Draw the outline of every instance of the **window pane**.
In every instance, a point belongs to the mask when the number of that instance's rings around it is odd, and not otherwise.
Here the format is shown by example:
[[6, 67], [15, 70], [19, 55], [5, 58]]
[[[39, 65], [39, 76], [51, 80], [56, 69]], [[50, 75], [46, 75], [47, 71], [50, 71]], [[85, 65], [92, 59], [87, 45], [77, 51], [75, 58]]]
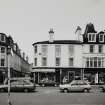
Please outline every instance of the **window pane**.
[[100, 45], [98, 46], [99, 52], [100, 53], [104, 52], [103, 51], [103, 45]]
[[90, 45], [90, 53], [93, 53], [94, 51], [94, 45]]
[[59, 45], [57, 45], [56, 44], [55, 49], [56, 56], [60, 56], [61, 54], [61, 46]]
[[37, 58], [35, 58], [35, 66], [37, 66]]
[[4, 66], [5, 64], [5, 60], [3, 59], [1, 59], [1, 66]]
[[60, 58], [56, 58], [56, 66], [60, 66]]
[[1, 53], [5, 53], [5, 47], [1, 47]]
[[74, 46], [73, 45], [69, 45], [69, 54], [72, 56], [74, 53]]
[[5, 41], [5, 36], [1, 34], [1, 41]]
[[73, 58], [69, 58], [69, 66], [73, 66]]
[[94, 57], [94, 67], [97, 67], [97, 57]]
[[99, 41], [104, 41], [104, 35], [99, 35]]
[[42, 55], [45, 56], [47, 55], [47, 45], [42, 45]]
[[37, 53], [37, 44], [34, 49], [35, 53]]
[[47, 64], [47, 58], [43, 57], [42, 60], [42, 66], [46, 66]]

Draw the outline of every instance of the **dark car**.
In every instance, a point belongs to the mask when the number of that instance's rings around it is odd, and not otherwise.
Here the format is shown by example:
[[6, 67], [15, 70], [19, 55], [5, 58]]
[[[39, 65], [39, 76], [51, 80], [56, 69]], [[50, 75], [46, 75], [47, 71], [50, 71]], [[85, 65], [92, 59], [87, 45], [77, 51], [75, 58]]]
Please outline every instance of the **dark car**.
[[99, 87], [101, 90], [101, 91], [105, 92], [105, 83], [104, 85], [100, 85]]
[[[25, 92], [34, 91], [36, 87], [35, 84], [30, 81], [26, 79], [13, 79], [12, 81], [11, 79], [10, 86], [10, 91], [24, 91]], [[7, 81], [4, 85], [0, 85], [0, 90], [1, 92], [8, 91], [8, 84]]]
[[45, 79], [44, 81], [44, 79], [40, 81], [39, 84], [40, 85], [44, 87], [45, 86], [57, 86], [57, 83], [55, 81], [51, 80], [47, 80]]

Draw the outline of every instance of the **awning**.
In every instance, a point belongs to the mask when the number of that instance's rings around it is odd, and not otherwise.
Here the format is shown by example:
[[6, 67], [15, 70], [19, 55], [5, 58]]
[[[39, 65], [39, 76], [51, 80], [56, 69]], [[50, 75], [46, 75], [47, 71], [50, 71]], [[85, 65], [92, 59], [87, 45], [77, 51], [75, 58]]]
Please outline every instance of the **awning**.
[[55, 72], [55, 69], [33, 69], [32, 72]]

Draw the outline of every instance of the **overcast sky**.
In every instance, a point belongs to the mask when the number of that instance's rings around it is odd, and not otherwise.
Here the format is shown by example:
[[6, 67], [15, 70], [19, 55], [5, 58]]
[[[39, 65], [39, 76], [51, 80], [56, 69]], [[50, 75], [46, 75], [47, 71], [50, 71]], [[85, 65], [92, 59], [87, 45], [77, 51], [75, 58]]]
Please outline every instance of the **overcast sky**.
[[105, 0], [0, 0], [0, 32], [2, 32], [12, 36], [15, 42], [17, 42], [20, 48], [23, 51], [29, 56], [30, 60], [30, 62], [33, 62], [33, 49], [32, 45], [34, 42], [48, 40], [49, 36], [48, 32], [50, 28], [53, 28], [55, 32], [55, 38], [56, 40], [61, 39], [59, 40], [65, 39], [75, 39], [75, 31], [77, 26], [79, 25], [82, 28], [83, 32], [86, 25], [86, 24], [91, 22], [94, 24], [97, 31], [104, 30], [105, 28]]

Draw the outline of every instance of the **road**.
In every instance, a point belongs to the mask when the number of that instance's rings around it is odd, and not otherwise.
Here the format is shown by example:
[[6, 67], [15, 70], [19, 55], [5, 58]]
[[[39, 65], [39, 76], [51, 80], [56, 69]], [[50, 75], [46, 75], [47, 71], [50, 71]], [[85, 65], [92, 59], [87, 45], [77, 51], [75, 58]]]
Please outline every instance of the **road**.
[[[105, 93], [98, 91], [100, 90], [95, 89], [93, 90], [89, 93], [73, 93], [75, 92], [69, 93], [60, 93], [58, 87], [37, 87], [36, 92], [26, 93], [22, 92], [18, 93], [14, 92], [11, 93], [11, 97], [10, 97], [12, 101], [12, 105], [105, 105]], [[0, 93], [0, 105], [8, 105], [7, 102], [7, 93]]]

